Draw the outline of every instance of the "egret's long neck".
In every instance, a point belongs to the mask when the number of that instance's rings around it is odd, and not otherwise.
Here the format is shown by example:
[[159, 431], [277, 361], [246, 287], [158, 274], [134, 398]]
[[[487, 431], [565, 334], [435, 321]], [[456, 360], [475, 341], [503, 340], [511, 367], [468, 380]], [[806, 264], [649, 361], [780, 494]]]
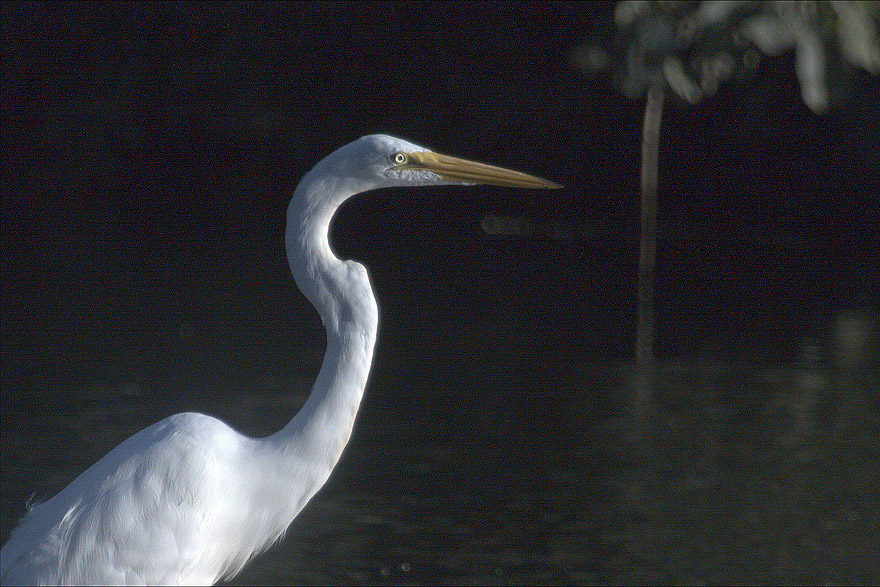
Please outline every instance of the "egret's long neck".
[[370, 370], [378, 326], [378, 310], [365, 267], [357, 263], [336, 258], [328, 242], [329, 225], [337, 208], [344, 200], [360, 190], [355, 187], [328, 183], [317, 178], [320, 174], [310, 173], [303, 178], [292, 199], [287, 213], [286, 245], [291, 271], [300, 289], [319, 312], [327, 332], [327, 345], [323, 363], [307, 402], [284, 429], [272, 437], [294, 468], [305, 462], [311, 474], [316, 474], [317, 490], [332, 470], [349, 439]]

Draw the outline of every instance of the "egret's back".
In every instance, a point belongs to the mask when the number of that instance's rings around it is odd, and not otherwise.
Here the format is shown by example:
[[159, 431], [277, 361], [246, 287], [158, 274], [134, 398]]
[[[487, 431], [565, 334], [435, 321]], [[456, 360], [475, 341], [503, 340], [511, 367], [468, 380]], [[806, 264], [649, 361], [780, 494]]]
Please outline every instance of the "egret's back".
[[[13, 532], [10, 540], [2, 549], [2, 583], [7, 584], [212, 584], [227, 574], [237, 572], [254, 552], [259, 552], [277, 538], [283, 528], [241, 528], [242, 524], [254, 525], [248, 514], [250, 506], [234, 483], [227, 483], [247, 469], [251, 441], [217, 420], [200, 414], [176, 414], [130, 437], [47, 502], [35, 506]], [[232, 543], [231, 536], [252, 535], [257, 544]]]

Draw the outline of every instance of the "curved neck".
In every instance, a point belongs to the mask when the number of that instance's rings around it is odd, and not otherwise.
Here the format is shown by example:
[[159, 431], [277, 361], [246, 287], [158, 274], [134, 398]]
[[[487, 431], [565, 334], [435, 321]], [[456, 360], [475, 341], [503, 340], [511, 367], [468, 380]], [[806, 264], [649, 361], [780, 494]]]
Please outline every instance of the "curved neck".
[[[297, 285], [317, 309], [327, 330], [327, 345], [323, 363], [310, 395], [304, 406], [283, 429], [268, 437], [247, 441], [248, 449], [238, 461], [242, 483], [234, 489], [242, 493], [244, 506], [237, 512], [231, 512], [233, 530], [253, 538], [252, 548], [243, 550], [247, 555], [263, 550], [280, 537], [305, 505], [325, 483], [349, 440], [371, 366], [378, 325], [378, 310], [366, 269], [356, 262], [340, 260], [333, 255], [327, 238], [330, 222], [340, 202], [362, 189], [341, 190], [322, 181], [313, 181], [321, 174], [307, 174], [300, 183], [288, 208], [286, 238], [288, 260]], [[233, 556], [224, 575], [232, 576], [248, 559]]]
[[274, 444], [287, 458], [294, 460], [287, 464], [295, 469], [307, 461], [309, 469], [323, 475], [312, 493], [318, 489], [335, 465], [350, 437], [354, 422], [370, 371], [378, 326], [378, 309], [366, 269], [356, 262], [339, 260], [333, 253], [328, 242], [329, 225], [338, 206], [357, 191], [319, 179], [320, 174], [309, 173], [304, 177], [291, 200], [287, 213], [286, 246], [291, 271], [301, 291], [318, 310], [327, 332], [327, 344], [323, 363], [308, 400], [303, 407], [283, 429], [271, 437]]

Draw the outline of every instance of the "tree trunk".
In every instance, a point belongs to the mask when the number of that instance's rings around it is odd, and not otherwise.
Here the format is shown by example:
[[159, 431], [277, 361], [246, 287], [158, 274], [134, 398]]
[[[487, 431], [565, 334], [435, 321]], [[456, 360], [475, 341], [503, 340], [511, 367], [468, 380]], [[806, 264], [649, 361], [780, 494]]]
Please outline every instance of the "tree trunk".
[[643, 130], [641, 169], [641, 232], [638, 282], [636, 364], [633, 404], [633, 433], [636, 440], [644, 440], [650, 436], [650, 424], [654, 382], [654, 348], [653, 285], [656, 250], [656, 230], [659, 140], [664, 97], [663, 89], [653, 88], [647, 92]]

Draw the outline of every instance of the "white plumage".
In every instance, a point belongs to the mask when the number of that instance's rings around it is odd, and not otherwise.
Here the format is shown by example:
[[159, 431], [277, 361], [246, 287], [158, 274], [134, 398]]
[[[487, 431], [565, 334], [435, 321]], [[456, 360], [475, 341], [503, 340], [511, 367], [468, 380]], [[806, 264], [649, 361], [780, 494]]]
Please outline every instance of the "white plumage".
[[370, 369], [378, 324], [378, 311], [366, 269], [356, 262], [337, 260], [330, 247], [327, 234], [334, 213], [345, 200], [358, 193], [383, 187], [481, 183], [531, 188], [552, 188], [560, 186], [528, 175], [436, 154], [404, 140], [372, 134], [336, 150], [302, 178], [287, 210], [286, 248], [290, 267], [299, 288], [320, 313], [327, 331], [326, 356], [306, 404], [281, 431], [260, 440], [246, 437], [215, 418], [195, 413], [175, 414], [129, 437], [47, 502], [32, 507], [1, 550], [0, 575], [4, 584], [207, 584], [236, 575], [250, 559], [280, 538], [295, 517], [327, 480], [348, 441]]

